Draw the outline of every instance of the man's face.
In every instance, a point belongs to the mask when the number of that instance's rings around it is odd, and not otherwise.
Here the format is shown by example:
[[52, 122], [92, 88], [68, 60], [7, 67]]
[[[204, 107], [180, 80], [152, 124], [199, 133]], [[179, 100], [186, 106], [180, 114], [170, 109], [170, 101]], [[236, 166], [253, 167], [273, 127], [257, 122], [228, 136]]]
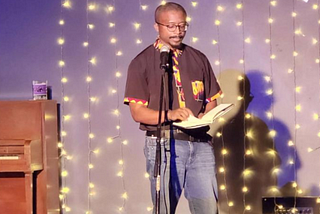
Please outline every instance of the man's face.
[[174, 49], [179, 48], [186, 33], [186, 31], [182, 30], [179, 29], [179, 27], [175, 27], [173, 32], [172, 30], [172, 32], [168, 30], [167, 26], [162, 26], [165, 25], [181, 25], [186, 24], [186, 17], [184, 13], [180, 11], [172, 10], [170, 11], [165, 11], [160, 14], [157, 21], [161, 24], [154, 23], [156, 24], [154, 26], [159, 35], [159, 39], [170, 48]]

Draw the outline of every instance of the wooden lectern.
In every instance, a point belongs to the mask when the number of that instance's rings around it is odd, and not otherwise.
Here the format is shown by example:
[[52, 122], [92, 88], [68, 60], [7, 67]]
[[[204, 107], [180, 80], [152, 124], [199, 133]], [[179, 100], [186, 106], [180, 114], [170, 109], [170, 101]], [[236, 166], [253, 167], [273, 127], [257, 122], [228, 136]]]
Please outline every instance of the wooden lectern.
[[41, 101], [0, 101], [0, 214], [57, 214], [61, 213], [59, 199], [59, 168], [58, 149], [57, 145], [58, 139], [57, 105], [56, 101], [48, 100]]

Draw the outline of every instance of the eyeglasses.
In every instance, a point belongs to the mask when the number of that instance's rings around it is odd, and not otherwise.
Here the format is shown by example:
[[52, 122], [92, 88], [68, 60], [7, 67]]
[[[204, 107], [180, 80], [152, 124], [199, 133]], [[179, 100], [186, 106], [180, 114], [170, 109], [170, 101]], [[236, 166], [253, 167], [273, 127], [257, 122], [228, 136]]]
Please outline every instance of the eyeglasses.
[[170, 32], [174, 32], [178, 27], [179, 31], [187, 31], [187, 29], [189, 25], [188, 23], [176, 24], [171, 24], [167, 25], [156, 22], [159, 26], [160, 25], [167, 27], [167, 30]]

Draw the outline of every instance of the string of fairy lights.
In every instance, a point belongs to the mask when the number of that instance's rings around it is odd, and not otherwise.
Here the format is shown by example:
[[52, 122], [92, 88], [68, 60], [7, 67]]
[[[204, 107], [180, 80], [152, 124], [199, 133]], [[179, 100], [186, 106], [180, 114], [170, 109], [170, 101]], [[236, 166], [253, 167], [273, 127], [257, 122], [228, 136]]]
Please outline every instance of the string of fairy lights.
[[[315, 43], [319, 43], [317, 42], [320, 41], [320, 13], [319, 0], [317, 0], [317, 7], [318, 5], [317, 13], [318, 17], [317, 15], [318, 21], [318, 31], [317, 40], [316, 42], [313, 38], [313, 42]], [[316, 60], [317, 63], [317, 59], [320, 59], [320, 47], [319, 45], [317, 46], [318, 50], [318, 56]], [[320, 63], [318, 63], [319, 67], [318, 65], [318, 73], [320, 76]], [[319, 194], [317, 199], [317, 203], [320, 203], [320, 194]], [[318, 114], [314, 114], [313, 117], [317, 119], [319, 116]], [[315, 149], [316, 150], [320, 148], [320, 146]], [[319, 191], [320, 189], [320, 182], [319, 184]], [[319, 133], [318, 132], [318, 137], [320, 137]]]
[[92, 56], [91, 57], [90, 50], [90, 31], [94, 31], [94, 24], [90, 22], [89, 16], [89, 12], [96, 10], [96, 5], [91, 3], [90, 4], [88, 0], [86, 2], [87, 9], [86, 10], [86, 40], [84, 44], [83, 45], [87, 50], [87, 75], [86, 79], [87, 89], [87, 113], [87, 117], [85, 116], [86, 121], [87, 119], [87, 135], [88, 133], [87, 142], [87, 161], [88, 167], [87, 176], [88, 184], [87, 189], [88, 187], [87, 194], [87, 210], [86, 214], [91, 214], [91, 208], [92, 198], [95, 194], [94, 189], [95, 185], [92, 181], [92, 176], [91, 176], [94, 165], [92, 162], [92, 152], [93, 154], [92, 145], [92, 141], [94, 137], [95, 137], [93, 131], [92, 133], [91, 118], [91, 108], [92, 102], [96, 102], [96, 97], [91, 96], [92, 92], [91, 91], [91, 83], [93, 79], [92, 76], [92, 68], [96, 63], [96, 58]]
[[[122, 187], [121, 199], [122, 203], [118, 205], [118, 212], [123, 213], [127, 212], [126, 208], [127, 202], [129, 196], [126, 187], [125, 163], [124, 150], [129, 141], [122, 140], [121, 129], [121, 123], [120, 104], [123, 102], [119, 92], [121, 87], [119, 80], [122, 75], [118, 65], [122, 58], [124, 53], [119, 47], [121, 43], [117, 37], [117, 30], [116, 1], [112, 0], [110, 4], [102, 6], [107, 15], [109, 21], [108, 26], [113, 35], [109, 41], [111, 48], [115, 55], [114, 62], [114, 71], [106, 71], [111, 73], [114, 72], [115, 81], [113, 81], [114, 87], [111, 91], [111, 96], [114, 96], [116, 106], [112, 113], [116, 117], [115, 128], [115, 133], [106, 138], [107, 144], [118, 143], [119, 147], [119, 156], [116, 176], [121, 179]], [[101, 151], [97, 148], [93, 148], [93, 143], [96, 139], [92, 129], [92, 123], [91, 118], [92, 110], [92, 106], [97, 102], [98, 98], [92, 95], [93, 70], [97, 63], [97, 58], [91, 55], [90, 42], [92, 42], [90, 35], [94, 33], [95, 25], [91, 21], [91, 15], [95, 12], [99, 11], [99, 5], [88, 0], [86, 0], [86, 40], [82, 45], [87, 50], [86, 89], [87, 95], [86, 112], [82, 115], [87, 125], [87, 162], [88, 166], [87, 171], [87, 201], [86, 214], [93, 214], [93, 198], [96, 194], [95, 186], [92, 174], [94, 169], [93, 157]], [[62, 116], [61, 125], [61, 137], [58, 146], [60, 149], [61, 171], [61, 189], [60, 198], [64, 212], [70, 212], [72, 208], [68, 206], [68, 194], [70, 191], [66, 177], [68, 176], [68, 161], [73, 159], [68, 154], [64, 147], [67, 141], [66, 123], [70, 120], [72, 116], [66, 112], [66, 108], [70, 101], [70, 97], [66, 94], [66, 85], [68, 82], [67, 74], [65, 70], [66, 63], [64, 54], [65, 42], [64, 34], [65, 28], [65, 24], [64, 15], [65, 11], [71, 8], [73, 3], [69, 0], [61, 0], [61, 7], [59, 24], [60, 26], [60, 35], [57, 41], [60, 48], [60, 59], [58, 63], [60, 69], [61, 83], [61, 100], [60, 111]], [[297, 115], [301, 110], [301, 105], [297, 103], [297, 97], [301, 90], [297, 85], [296, 57], [299, 55], [296, 49], [296, 37], [303, 35], [302, 31], [296, 28], [296, 21], [297, 13], [295, 8], [296, 0], [292, 0], [293, 56], [292, 68], [288, 68], [288, 73], [292, 75], [295, 92], [293, 96], [295, 108], [293, 120], [294, 124], [293, 138], [288, 142], [288, 146], [291, 150], [293, 157], [290, 157], [290, 166], [293, 167], [294, 179], [292, 186], [295, 190], [295, 198], [300, 194], [302, 194], [302, 190], [298, 188], [297, 163], [297, 136], [300, 126], [297, 121]], [[277, 1], [270, 0], [268, 11], [269, 37], [265, 41], [269, 46], [270, 59], [269, 63], [270, 69], [270, 76], [266, 76], [265, 80], [270, 84], [270, 88], [265, 92], [269, 95], [273, 101], [274, 92], [273, 79], [275, 78], [274, 69], [274, 65], [276, 56], [274, 52], [273, 25], [276, 20], [273, 19], [273, 8], [277, 6]], [[248, 170], [246, 163], [252, 151], [248, 143], [250, 137], [246, 125], [246, 119], [243, 123], [245, 135], [243, 139], [244, 148], [243, 161], [243, 185], [242, 189], [243, 197], [243, 214], [252, 210], [251, 201], [248, 201], [247, 195], [250, 191], [245, 175]], [[229, 214], [236, 201], [231, 200], [233, 196], [228, 192], [227, 183], [228, 179], [225, 161], [228, 153], [223, 137], [223, 125], [221, 131], [216, 135], [222, 138], [222, 166], [219, 166], [218, 170], [223, 176], [223, 183], [219, 183], [219, 188], [224, 194]], [[246, 51], [247, 45], [251, 43], [250, 37], [246, 37], [245, 25], [244, 0], [234, 6], [241, 13], [241, 20], [236, 22], [236, 26], [241, 29], [242, 43], [242, 56], [239, 62], [241, 64], [244, 77], [246, 74]], [[216, 46], [217, 50], [217, 59], [213, 62], [218, 68], [218, 74], [222, 71], [220, 30], [221, 24], [220, 15], [226, 9], [216, 0], [216, 10], [214, 24], [216, 28], [216, 39], [212, 40], [212, 44]], [[276, 175], [281, 172], [279, 168], [276, 164], [276, 154], [275, 137], [277, 133], [275, 129], [274, 120], [274, 107], [272, 103], [269, 111], [265, 113], [269, 119], [271, 129], [269, 134], [272, 139], [273, 145], [273, 165], [274, 185], [272, 191], [276, 197], [279, 191], [277, 186]], [[135, 20], [132, 24], [136, 34], [135, 42], [137, 46], [143, 44], [141, 20], [148, 7], [142, 0], [139, 0], [139, 14], [140, 20]], [[317, 0], [317, 4], [312, 5], [312, 8], [318, 11], [319, 25], [320, 19], [319, 0]], [[318, 57], [315, 62], [319, 64], [319, 72], [320, 70], [320, 48], [318, 45]], [[200, 41], [196, 34], [189, 40], [193, 43]], [[196, 1], [189, 2], [194, 9], [200, 4]], [[251, 115], [246, 113], [244, 108], [243, 116], [249, 120]], [[243, 105], [245, 105], [245, 96], [239, 95], [238, 100], [243, 100]], [[186, 20], [190, 23], [193, 17], [188, 16]], [[146, 210], [151, 211], [153, 206], [147, 206]], [[320, 38], [320, 26], [318, 29], [318, 42]], [[239, 81], [244, 81], [243, 76], [239, 76]], [[143, 177], [150, 178], [147, 172]], [[317, 39], [313, 39], [313, 44], [317, 43]], [[320, 195], [316, 202], [320, 204]], [[160, 1], [160, 4], [165, 4], [165, 1]], [[218, 121], [223, 123], [223, 117]], [[275, 203], [281, 209], [282, 205]], [[243, 83], [243, 90], [247, 87]], [[314, 114], [314, 118], [319, 117]], [[318, 149], [308, 149], [313, 151]], [[108, 131], [113, 133], [113, 130]]]
[[[250, 43], [250, 37], [249, 37], [245, 39], [245, 24], [244, 7], [245, 9], [244, 1], [240, 1], [242, 2], [235, 7], [240, 10], [241, 10], [241, 25], [239, 21], [238, 24], [242, 26], [241, 31], [242, 29], [242, 57], [239, 62], [242, 64], [242, 71], [244, 76], [246, 77], [246, 43]], [[242, 103], [243, 107], [243, 111], [242, 113], [245, 119], [243, 121], [243, 125], [244, 133], [246, 133], [247, 132], [246, 119], [250, 119], [250, 115], [246, 113], [246, 99], [248, 99], [249, 98], [245, 96], [246, 94], [247, 87], [246, 82], [243, 77], [239, 77], [239, 81], [243, 81], [242, 87], [242, 91], [243, 90], [241, 94], [243, 100]], [[251, 205], [247, 204], [246, 195], [247, 194], [249, 190], [246, 183], [246, 178], [247, 177], [243, 176], [243, 185], [242, 189], [243, 195], [243, 208], [244, 206], [243, 213], [245, 213], [251, 210]], [[243, 140], [244, 151], [243, 158], [243, 173], [245, 173], [247, 169], [247, 163], [246, 165], [247, 157], [247, 156], [251, 154], [251, 152], [247, 152], [249, 147], [247, 144], [247, 137], [248, 136], [244, 135]]]
[[67, 186], [67, 182], [66, 178], [68, 175], [68, 171], [66, 170], [67, 166], [67, 161], [71, 159], [72, 157], [68, 155], [64, 147], [66, 140], [67, 133], [65, 127], [65, 122], [70, 121], [71, 115], [65, 113], [65, 106], [70, 99], [65, 92], [65, 85], [68, 81], [64, 69], [65, 65], [64, 54], [64, 45], [65, 41], [64, 34], [64, 27], [65, 23], [64, 16], [64, 11], [70, 8], [72, 4], [68, 1], [61, 0], [60, 18], [59, 23], [61, 27], [60, 33], [60, 37], [58, 39], [58, 43], [61, 49], [60, 58], [59, 64], [61, 73], [61, 97], [62, 99], [60, 107], [61, 110], [60, 113], [62, 115], [61, 126], [60, 142], [57, 144], [60, 149], [61, 174], [61, 189], [60, 193], [61, 207], [64, 211], [69, 212], [70, 208], [67, 205], [67, 195], [70, 190]]
[[[232, 207], [234, 202], [233, 201], [229, 201], [229, 198], [227, 186], [227, 182], [226, 169], [225, 160], [227, 152], [225, 145], [224, 137], [223, 132], [223, 125], [221, 131], [221, 132], [217, 133], [217, 137], [221, 137], [222, 141], [222, 148], [221, 152], [222, 156], [222, 166], [219, 167], [219, 173], [222, 173], [223, 179], [223, 184], [220, 185], [219, 188], [224, 194], [226, 198], [226, 202], [228, 205], [228, 213], [230, 213], [230, 207]], [[214, 24], [216, 27], [216, 32], [217, 40], [212, 40], [212, 44], [217, 46], [217, 58], [218, 58], [214, 63], [218, 68], [218, 72], [221, 73], [221, 49], [220, 45], [221, 41], [220, 36], [220, 26], [221, 22], [219, 19], [219, 14], [223, 12], [224, 8], [216, 1], [216, 5], [217, 5], [216, 11], [217, 11], [215, 19]], [[219, 122], [223, 122], [221, 119], [220, 117]], [[221, 99], [223, 100], [223, 95], [222, 93]]]
[[[293, 148], [293, 159], [291, 163], [289, 163], [293, 165], [294, 180], [292, 186], [295, 190], [294, 205], [294, 211], [296, 208], [296, 199], [298, 191], [297, 190], [297, 172], [296, 167], [297, 153], [296, 149], [297, 137], [297, 131], [299, 127], [297, 123], [297, 111], [294, 111], [294, 132], [293, 141], [289, 142], [288, 146]], [[297, 80], [296, 71], [296, 56], [298, 55], [296, 49], [296, 36], [295, 32], [293, 32], [293, 68], [292, 66], [293, 74], [293, 81], [294, 87], [296, 90], [294, 94], [294, 105], [297, 106], [297, 85], [296, 78]], [[293, 31], [295, 31], [296, 27], [296, 18], [297, 14], [295, 8], [296, 1], [292, 0], [292, 25]], [[297, 107], [296, 110], [298, 110]]]
[[277, 195], [279, 191], [277, 185], [277, 177], [276, 177], [279, 172], [279, 168], [276, 164], [277, 153], [276, 152], [275, 141], [276, 133], [274, 121], [274, 107], [273, 103], [274, 99], [274, 90], [273, 86], [274, 72], [274, 60], [276, 59], [276, 55], [274, 54], [273, 45], [273, 26], [274, 20], [272, 12], [272, 8], [277, 6], [277, 1], [273, 0], [270, 0], [269, 3], [268, 12], [269, 34], [269, 38], [266, 39], [266, 43], [269, 44], [269, 57], [270, 55], [269, 62], [270, 76], [266, 76], [265, 78], [266, 82], [270, 84], [271, 86], [266, 92], [266, 94], [271, 97], [270, 98], [272, 103], [270, 107], [270, 111], [267, 112], [267, 115], [270, 121], [271, 127], [269, 134], [272, 140], [272, 150], [268, 153], [272, 155], [273, 169], [272, 168], [273, 184], [272, 191], [275, 197], [274, 198], [274, 204], [275, 208], [274, 208], [276, 211], [276, 206], [278, 206], [276, 200], [276, 195]]

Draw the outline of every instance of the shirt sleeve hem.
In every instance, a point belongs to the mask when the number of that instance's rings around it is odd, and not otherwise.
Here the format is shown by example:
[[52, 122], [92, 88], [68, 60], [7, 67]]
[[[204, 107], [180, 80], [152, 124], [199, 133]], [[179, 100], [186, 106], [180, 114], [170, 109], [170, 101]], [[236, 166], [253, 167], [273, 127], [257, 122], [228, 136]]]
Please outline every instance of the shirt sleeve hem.
[[145, 106], [149, 105], [148, 104], [148, 101], [140, 99], [133, 98], [129, 97], [125, 97], [124, 100], [124, 104], [134, 103], [141, 104]]
[[218, 93], [211, 97], [206, 99], [206, 103], [212, 102], [213, 101], [220, 97], [222, 93], [221, 89]]

